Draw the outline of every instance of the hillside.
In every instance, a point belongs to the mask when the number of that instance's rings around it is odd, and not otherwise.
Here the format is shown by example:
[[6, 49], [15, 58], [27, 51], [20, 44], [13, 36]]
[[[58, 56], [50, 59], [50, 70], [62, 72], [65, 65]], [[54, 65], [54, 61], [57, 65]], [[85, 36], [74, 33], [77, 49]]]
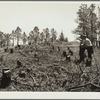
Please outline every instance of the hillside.
[[[76, 46], [74, 46], [79, 44], [76, 42], [71, 42], [69, 43], [61, 43], [60, 47], [60, 51], [57, 51], [57, 49], [58, 45], [56, 44], [54, 45], [54, 49], [52, 49], [52, 46], [46, 45], [41, 44], [36, 46], [32, 45], [28, 46], [24, 46], [19, 49], [19, 48], [14, 49], [14, 52], [12, 53], [8, 53], [11, 51], [4, 52], [2, 48], [0, 52], [0, 67], [1, 65], [0, 72], [0, 77], [2, 77], [2, 69], [4, 68], [8, 68], [11, 72], [11, 81], [9, 85], [7, 87], [3, 88], [1, 86], [0, 91], [43, 91], [77, 91], [75, 92], [84, 91], [100, 91], [100, 83], [99, 79], [100, 75], [99, 72], [100, 66], [99, 57], [100, 53], [98, 49], [95, 49], [96, 54], [95, 52], [93, 55], [92, 65], [90, 66], [86, 66], [86, 62], [81, 63], [77, 63], [77, 61], [79, 58], [78, 54], [79, 50], [80, 49]], [[70, 48], [73, 52], [73, 56], [70, 56], [71, 61], [66, 60], [62, 55], [63, 50], [66, 50], [67, 53], [67, 47], [70, 46]], [[17, 63], [19, 60], [21, 63], [22, 64], [18, 66]], [[37, 56], [34, 55], [36, 54]]]

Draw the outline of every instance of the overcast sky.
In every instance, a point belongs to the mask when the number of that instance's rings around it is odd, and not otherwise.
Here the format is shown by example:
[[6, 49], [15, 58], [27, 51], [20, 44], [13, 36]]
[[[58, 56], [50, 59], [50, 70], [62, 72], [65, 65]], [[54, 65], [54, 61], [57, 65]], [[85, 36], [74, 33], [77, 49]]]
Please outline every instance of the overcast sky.
[[40, 31], [40, 33], [43, 29], [48, 27], [49, 29], [54, 28], [58, 32], [58, 36], [63, 30], [64, 36], [67, 36], [70, 41], [74, 40], [74, 35], [72, 34], [72, 30], [74, 30], [77, 26], [76, 22], [75, 24], [75, 19], [77, 18], [77, 14], [76, 13], [78, 10], [81, 3], [86, 3], [86, 1], [84, 2], [38, 2], [34, 1], [28, 2], [10, 2], [1, 2], [0, 0], [0, 31], [4, 32], [5, 33], [11, 33], [11, 31], [16, 29], [17, 25], [18, 26], [22, 29], [22, 32], [26, 32], [28, 35], [30, 31], [33, 30], [34, 27], [37, 26], [39, 27]]

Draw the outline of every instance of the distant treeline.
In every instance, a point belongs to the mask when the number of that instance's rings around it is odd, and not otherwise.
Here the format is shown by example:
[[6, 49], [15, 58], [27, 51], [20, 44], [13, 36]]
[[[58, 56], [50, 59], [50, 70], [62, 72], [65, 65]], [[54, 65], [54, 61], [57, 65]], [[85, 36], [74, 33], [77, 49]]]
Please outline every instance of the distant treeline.
[[51, 42], [52, 43], [57, 40], [62, 41], [68, 42], [68, 38], [67, 37], [65, 38], [63, 33], [62, 31], [58, 38], [57, 37], [57, 32], [53, 27], [50, 31], [48, 28], [42, 30], [44, 31], [40, 32], [39, 33], [39, 29], [36, 25], [34, 28], [29, 34], [26, 34], [24, 31], [22, 34], [22, 29], [18, 26], [14, 31], [13, 29], [11, 33], [8, 33], [0, 32], [0, 43], [1, 47], [4, 46], [10, 46], [10, 45], [14, 46], [15, 45], [15, 41], [17, 41], [17, 45], [21, 44], [20, 43], [20, 41], [22, 41], [24, 46], [26, 43], [34, 44], [32, 43], [50, 43]]

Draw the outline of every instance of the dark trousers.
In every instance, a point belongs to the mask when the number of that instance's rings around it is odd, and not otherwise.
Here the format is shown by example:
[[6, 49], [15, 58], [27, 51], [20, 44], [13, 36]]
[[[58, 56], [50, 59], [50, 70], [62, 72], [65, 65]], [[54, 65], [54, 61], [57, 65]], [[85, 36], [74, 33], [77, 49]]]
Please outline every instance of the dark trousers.
[[82, 48], [80, 45], [79, 57], [80, 55], [80, 61], [84, 61], [84, 54], [85, 48]]
[[80, 55], [80, 61], [84, 61], [84, 51], [87, 50], [88, 54], [88, 58], [92, 59], [93, 47], [93, 46], [88, 47], [84, 48], [83, 49], [80, 45], [79, 57]]
[[88, 58], [92, 59], [93, 47], [94, 46], [91, 46], [86, 48], [88, 53]]

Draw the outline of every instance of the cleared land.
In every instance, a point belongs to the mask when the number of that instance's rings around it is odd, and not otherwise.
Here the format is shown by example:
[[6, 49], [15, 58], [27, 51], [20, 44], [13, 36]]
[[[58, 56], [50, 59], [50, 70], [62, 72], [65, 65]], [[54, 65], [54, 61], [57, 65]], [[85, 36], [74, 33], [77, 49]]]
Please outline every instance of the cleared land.
[[[78, 58], [79, 60], [79, 54], [78, 56], [79, 51], [79, 47], [78, 47], [77, 43], [56, 43], [54, 46], [54, 50], [48, 45], [38, 45], [37, 49], [37, 51], [33, 45], [24, 47], [25, 48], [18, 49], [14, 49], [14, 53], [9, 53], [9, 51], [5, 53], [2, 48], [1, 50], [0, 57], [2, 57], [4, 59], [1, 59], [0, 64], [0, 78], [2, 75], [2, 69], [5, 68], [9, 68], [11, 71], [11, 83], [8, 87], [4, 88], [1, 88], [0, 91], [44, 91], [77, 91], [75, 92], [84, 91], [100, 91], [100, 53], [99, 49], [95, 48], [94, 51], [92, 62], [92, 65], [90, 66], [86, 66], [86, 62], [81, 63], [77, 63]], [[67, 53], [67, 47], [68, 45], [73, 52], [74, 53], [72, 57], [71, 55], [71, 61], [66, 61], [65, 57], [61, 57], [62, 51], [66, 50]], [[18, 59], [22, 64], [22, 66], [18, 67], [17, 68], [17, 63]], [[36, 53], [36, 51], [39, 59], [39, 61], [35, 56], [34, 58], [34, 54]], [[59, 45], [60, 49], [61, 47], [60, 51], [57, 51], [57, 46]], [[20, 76], [19, 73], [24, 73], [25, 76]]]

